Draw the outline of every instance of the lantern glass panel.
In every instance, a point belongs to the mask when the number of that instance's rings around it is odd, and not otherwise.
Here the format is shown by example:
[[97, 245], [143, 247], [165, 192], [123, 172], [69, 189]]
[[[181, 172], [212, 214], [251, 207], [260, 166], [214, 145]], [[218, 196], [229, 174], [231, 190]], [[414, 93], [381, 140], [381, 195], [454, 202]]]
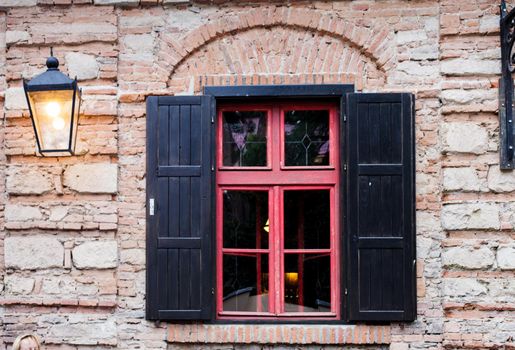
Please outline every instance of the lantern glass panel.
[[[71, 129], [72, 115], [77, 119], [78, 111], [78, 100], [75, 104], [75, 111], [72, 111], [73, 105], [74, 90], [53, 90], [51, 91], [33, 91], [28, 93], [28, 95], [32, 109], [33, 119], [42, 153], [49, 150], [59, 150], [66, 151], [74, 148], [77, 120], [73, 121], [75, 126]], [[69, 142], [72, 136], [72, 143]]]

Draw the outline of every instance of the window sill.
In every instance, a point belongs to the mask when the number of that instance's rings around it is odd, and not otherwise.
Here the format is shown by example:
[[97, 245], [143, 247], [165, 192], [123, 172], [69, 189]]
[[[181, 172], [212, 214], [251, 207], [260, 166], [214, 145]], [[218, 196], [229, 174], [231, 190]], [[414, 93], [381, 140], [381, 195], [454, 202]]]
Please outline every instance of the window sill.
[[190, 324], [170, 324], [168, 328], [167, 341], [173, 343], [249, 344], [321, 344], [328, 345], [351, 344], [389, 344], [391, 340], [390, 325], [375, 326], [363, 325], [329, 325], [325, 324], [313, 325], [289, 325], [285, 324], [277, 325], [270, 324], [266, 325], [249, 324], [241, 325], [218, 325], [194, 323]]

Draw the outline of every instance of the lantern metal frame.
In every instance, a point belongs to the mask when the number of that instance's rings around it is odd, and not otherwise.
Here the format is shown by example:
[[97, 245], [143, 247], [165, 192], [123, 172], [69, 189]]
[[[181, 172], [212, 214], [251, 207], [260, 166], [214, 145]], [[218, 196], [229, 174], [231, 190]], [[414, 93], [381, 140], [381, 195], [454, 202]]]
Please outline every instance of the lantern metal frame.
[[[81, 90], [78, 86], [77, 78], [71, 79], [60, 71], [58, 67], [59, 63], [58, 59], [54, 56], [51, 48], [50, 57], [46, 60], [47, 71], [35, 77], [29, 81], [24, 80], [23, 84], [25, 95], [27, 102], [38, 149], [38, 153], [44, 156], [70, 156], [75, 154], [75, 150], [81, 101]], [[33, 92], [42, 92], [44, 91], [51, 92], [73, 91], [70, 114], [71, 113], [69, 130], [63, 130], [63, 132], [68, 132], [68, 147], [64, 149], [43, 149], [41, 140], [36, 123], [36, 118], [34, 115], [33, 107], [29, 98], [29, 94]], [[76, 100], [78, 104], [76, 107]]]

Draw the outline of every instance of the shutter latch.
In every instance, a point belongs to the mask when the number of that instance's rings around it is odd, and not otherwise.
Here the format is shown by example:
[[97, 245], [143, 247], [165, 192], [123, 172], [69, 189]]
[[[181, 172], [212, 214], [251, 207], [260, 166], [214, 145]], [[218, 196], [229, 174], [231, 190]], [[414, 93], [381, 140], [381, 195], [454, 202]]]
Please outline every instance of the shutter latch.
[[150, 216], [154, 216], [155, 214], [155, 202], [154, 198], [150, 198], [149, 201], [149, 214]]
[[344, 293], [346, 295], [348, 295], [348, 291], [347, 288], [345, 288]]
[[211, 294], [214, 295], [215, 293], [215, 291], [213, 287], [211, 290]]
[[347, 171], [347, 164], [345, 164], [343, 165], [344, 171]]

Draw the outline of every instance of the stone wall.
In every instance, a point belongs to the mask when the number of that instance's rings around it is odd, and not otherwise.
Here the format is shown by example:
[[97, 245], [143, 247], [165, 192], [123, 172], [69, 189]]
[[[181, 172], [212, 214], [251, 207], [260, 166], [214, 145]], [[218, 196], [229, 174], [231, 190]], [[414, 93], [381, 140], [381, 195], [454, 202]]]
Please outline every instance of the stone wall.
[[[499, 172], [497, 98], [499, 71], [498, 2], [494, 0], [387, 1], [213, 1], [153, 0], [3, 0], [0, 4], [0, 244], [0, 350], [9, 348], [16, 334], [32, 330], [43, 338], [47, 349], [182, 349], [188, 347], [211, 349], [271, 348], [276, 343], [284, 348], [335, 349], [340, 345], [398, 350], [413, 349], [514, 347], [515, 327], [515, 172]], [[403, 91], [416, 93], [418, 319], [411, 324], [323, 326], [175, 325], [145, 321], [145, 99], [146, 95], [198, 94], [205, 85], [297, 84], [301, 83], [352, 83], [360, 91]], [[21, 83], [42, 71], [51, 46], [64, 72], [79, 79], [84, 98], [79, 129], [78, 153], [75, 157], [45, 158], [35, 156], [35, 144]]]

